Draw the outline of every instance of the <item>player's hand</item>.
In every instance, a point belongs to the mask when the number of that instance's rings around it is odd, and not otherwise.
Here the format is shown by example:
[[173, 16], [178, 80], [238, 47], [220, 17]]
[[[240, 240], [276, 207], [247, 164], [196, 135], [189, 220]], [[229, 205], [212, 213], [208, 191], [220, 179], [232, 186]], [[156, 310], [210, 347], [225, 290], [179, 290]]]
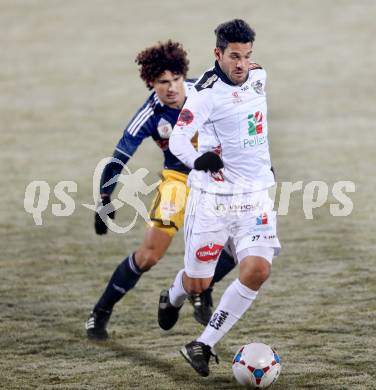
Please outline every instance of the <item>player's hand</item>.
[[194, 163], [194, 168], [197, 170], [202, 170], [206, 172], [209, 171], [214, 173], [217, 172], [224, 167], [223, 161], [222, 160], [219, 155], [213, 152], [210, 152], [210, 151], [205, 153], [196, 159]]
[[116, 218], [115, 217], [115, 210], [113, 209], [109, 212], [108, 213], [104, 212], [104, 207], [108, 205], [111, 207], [111, 200], [110, 196], [102, 196], [97, 205], [97, 209], [95, 215], [95, 225], [94, 223], [96, 234], [101, 235], [106, 234], [108, 229], [106, 224], [107, 218], [107, 216], [112, 219]]

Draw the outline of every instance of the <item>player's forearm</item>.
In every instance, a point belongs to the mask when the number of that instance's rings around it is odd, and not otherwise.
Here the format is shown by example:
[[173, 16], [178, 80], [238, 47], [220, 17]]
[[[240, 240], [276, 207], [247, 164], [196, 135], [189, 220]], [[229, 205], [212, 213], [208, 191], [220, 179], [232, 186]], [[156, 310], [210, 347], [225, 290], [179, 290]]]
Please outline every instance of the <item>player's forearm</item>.
[[112, 179], [120, 174], [124, 165], [128, 162], [129, 158], [123, 154], [122, 154], [115, 150], [113, 156], [112, 160], [106, 165], [102, 173], [100, 183], [100, 196], [110, 196], [116, 187], [117, 181], [112, 184], [105, 186], [107, 182], [108, 182]]
[[181, 133], [178, 131], [174, 130], [170, 138], [169, 143], [169, 147], [172, 153], [181, 161], [190, 168], [194, 168], [194, 162], [200, 155], [195, 149], [192, 144], [190, 137], [186, 134]]

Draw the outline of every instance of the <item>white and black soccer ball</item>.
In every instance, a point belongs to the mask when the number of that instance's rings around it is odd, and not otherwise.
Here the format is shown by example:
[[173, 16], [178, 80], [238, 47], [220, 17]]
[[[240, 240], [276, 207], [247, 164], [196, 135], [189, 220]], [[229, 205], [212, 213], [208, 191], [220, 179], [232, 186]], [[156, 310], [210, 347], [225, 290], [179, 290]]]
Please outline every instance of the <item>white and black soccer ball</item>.
[[235, 378], [239, 384], [252, 388], [265, 388], [273, 384], [279, 376], [281, 371], [281, 367], [280, 358], [276, 352], [269, 346], [265, 344], [256, 342], [252, 342], [241, 347], [234, 356], [232, 367], [233, 373]]

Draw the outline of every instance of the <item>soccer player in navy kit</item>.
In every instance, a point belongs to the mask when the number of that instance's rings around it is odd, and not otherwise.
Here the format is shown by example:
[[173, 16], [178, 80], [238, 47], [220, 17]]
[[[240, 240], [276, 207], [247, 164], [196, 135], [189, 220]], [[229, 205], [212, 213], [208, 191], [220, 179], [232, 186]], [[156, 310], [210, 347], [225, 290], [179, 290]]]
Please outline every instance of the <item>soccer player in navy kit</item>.
[[[100, 199], [95, 217], [95, 226], [96, 234], [107, 234], [106, 215], [113, 219], [115, 212], [111, 211], [105, 215], [100, 211], [111, 209], [111, 195], [116, 185], [115, 179], [146, 137], [152, 137], [164, 154], [164, 168], [161, 173], [162, 180], [158, 187], [150, 209], [150, 223], [146, 230], [143, 242], [139, 248], [124, 259], [115, 270], [105, 290], [93, 309], [86, 323], [87, 337], [94, 339], [106, 339], [108, 335], [106, 327], [114, 306], [126, 293], [134, 287], [144, 272], [156, 265], [166, 252], [175, 234], [183, 224], [185, 204], [189, 192], [185, 182], [190, 169], [171, 153], [169, 146], [169, 137], [178, 118], [189, 88], [194, 83], [185, 79], [187, 74], [189, 61], [181, 44], [170, 40], [145, 49], [137, 55], [136, 62], [140, 67], [140, 76], [152, 93], [130, 121], [115, 149], [112, 160], [107, 164], [102, 174], [100, 185]], [[211, 289], [201, 294], [191, 295], [191, 301], [194, 306], [196, 320], [205, 325], [211, 314]], [[215, 281], [219, 280], [233, 268], [234, 264], [232, 257], [226, 251], [222, 251], [220, 264]], [[112, 185], [106, 185], [111, 179]], [[162, 203], [167, 198], [169, 202]], [[172, 186], [176, 191], [171, 192]]]

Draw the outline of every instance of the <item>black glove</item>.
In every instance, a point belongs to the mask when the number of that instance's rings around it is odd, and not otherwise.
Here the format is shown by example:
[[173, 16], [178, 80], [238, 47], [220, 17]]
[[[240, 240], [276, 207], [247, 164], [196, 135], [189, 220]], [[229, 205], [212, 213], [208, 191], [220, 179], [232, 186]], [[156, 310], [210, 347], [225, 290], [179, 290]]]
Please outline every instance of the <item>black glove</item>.
[[223, 162], [219, 155], [213, 152], [210, 152], [210, 151], [205, 153], [199, 157], [194, 161], [194, 168], [197, 170], [202, 170], [206, 172], [209, 170], [211, 172], [217, 172], [222, 168], [224, 167]]
[[97, 205], [97, 209], [95, 215], [95, 225], [94, 223], [96, 234], [101, 235], [106, 234], [108, 229], [106, 224], [107, 216], [112, 219], [116, 218], [115, 217], [115, 210], [110, 211], [106, 214], [103, 209], [103, 207], [107, 205], [111, 205], [111, 200], [110, 196], [103, 196], [100, 200]]

